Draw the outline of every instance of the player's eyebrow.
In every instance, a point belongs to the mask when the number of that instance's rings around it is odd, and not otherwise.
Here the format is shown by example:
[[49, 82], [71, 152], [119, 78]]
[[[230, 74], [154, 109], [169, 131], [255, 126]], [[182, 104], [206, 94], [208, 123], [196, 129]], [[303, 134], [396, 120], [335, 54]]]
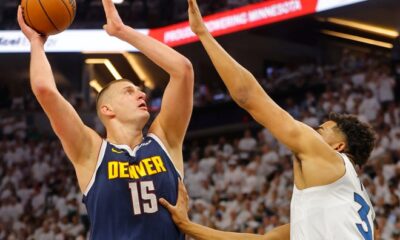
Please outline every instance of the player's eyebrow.
[[127, 86], [122, 89], [124, 90], [135, 90], [135, 91], [139, 89], [135, 86]]

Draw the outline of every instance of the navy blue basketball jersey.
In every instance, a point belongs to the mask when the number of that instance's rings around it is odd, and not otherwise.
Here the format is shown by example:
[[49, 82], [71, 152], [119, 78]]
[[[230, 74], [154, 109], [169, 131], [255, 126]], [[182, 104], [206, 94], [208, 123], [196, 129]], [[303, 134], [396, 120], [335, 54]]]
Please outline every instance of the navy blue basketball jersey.
[[87, 208], [91, 226], [90, 237], [95, 240], [181, 240], [185, 238], [173, 222], [169, 212], [158, 203], [159, 198], [163, 198], [175, 205], [177, 199], [179, 174], [160, 139], [153, 134], [148, 134], [139, 145], [132, 150], [127, 145], [114, 145], [104, 140], [100, 151], [97, 168], [85, 193], [83, 201]]

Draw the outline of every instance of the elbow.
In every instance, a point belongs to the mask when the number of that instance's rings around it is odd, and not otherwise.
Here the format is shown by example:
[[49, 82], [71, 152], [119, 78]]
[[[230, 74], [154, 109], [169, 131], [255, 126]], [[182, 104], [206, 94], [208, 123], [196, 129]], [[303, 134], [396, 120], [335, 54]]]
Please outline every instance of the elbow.
[[183, 79], [187, 80], [188, 79], [192, 79], [193, 82], [194, 80], [193, 74], [194, 76], [193, 66], [189, 59], [183, 57], [181, 60], [176, 63], [176, 67], [177, 65], [178, 67], [175, 72], [170, 75], [176, 75], [174, 76], [178, 79]]
[[186, 58], [185, 57], [182, 61], [181, 66], [182, 71], [184, 76], [186, 77], [187, 76], [193, 76], [194, 74], [193, 66], [191, 62]]
[[55, 95], [57, 91], [54, 89], [50, 87], [42, 85], [32, 85], [32, 90], [34, 94], [39, 101], [44, 100], [50, 97], [51, 96]]
[[249, 104], [250, 92], [247, 86], [240, 86], [235, 89], [229, 92], [233, 100], [241, 107], [245, 109], [247, 109], [252, 106]]
[[[194, 74], [193, 66], [191, 62], [187, 59], [185, 58], [182, 62], [182, 69], [184, 76], [193, 76]], [[193, 77], [192, 78], [193, 80]]]
[[241, 71], [237, 73], [237, 77], [238, 76], [236, 80], [234, 80], [235, 83], [233, 88], [231, 88], [230, 93], [233, 100], [241, 107], [245, 109], [247, 109], [251, 107], [250, 98], [253, 94], [254, 95], [260, 94], [256, 91], [260, 89], [257, 88], [258, 84], [254, 77], [250, 72], [245, 69], [242, 69]]
[[180, 63], [182, 67], [185, 71], [193, 71], [193, 66], [190, 60], [184, 57], [181, 61], [181, 63]]

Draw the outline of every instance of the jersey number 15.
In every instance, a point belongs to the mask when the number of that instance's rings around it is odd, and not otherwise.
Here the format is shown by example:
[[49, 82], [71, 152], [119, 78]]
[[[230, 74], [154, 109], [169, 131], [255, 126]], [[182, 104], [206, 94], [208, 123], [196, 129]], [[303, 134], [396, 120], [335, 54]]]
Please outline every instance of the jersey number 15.
[[132, 202], [133, 206], [134, 215], [139, 215], [143, 213], [154, 213], [158, 211], [158, 207], [157, 200], [155, 193], [155, 189], [153, 181], [142, 181], [140, 182], [131, 182], [129, 183], [129, 187], [131, 191]]

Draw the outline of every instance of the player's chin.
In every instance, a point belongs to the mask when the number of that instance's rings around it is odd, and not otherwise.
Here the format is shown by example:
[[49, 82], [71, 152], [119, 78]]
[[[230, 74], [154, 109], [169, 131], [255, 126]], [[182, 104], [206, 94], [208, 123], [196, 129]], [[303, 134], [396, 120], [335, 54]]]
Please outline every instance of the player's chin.
[[140, 108], [139, 110], [140, 114], [142, 114], [146, 116], [149, 116], [150, 114], [148, 109], [146, 108]]
[[147, 121], [150, 117], [150, 114], [148, 110], [141, 110], [140, 113], [141, 111], [140, 115], [141, 113], [142, 117], [146, 119]]

